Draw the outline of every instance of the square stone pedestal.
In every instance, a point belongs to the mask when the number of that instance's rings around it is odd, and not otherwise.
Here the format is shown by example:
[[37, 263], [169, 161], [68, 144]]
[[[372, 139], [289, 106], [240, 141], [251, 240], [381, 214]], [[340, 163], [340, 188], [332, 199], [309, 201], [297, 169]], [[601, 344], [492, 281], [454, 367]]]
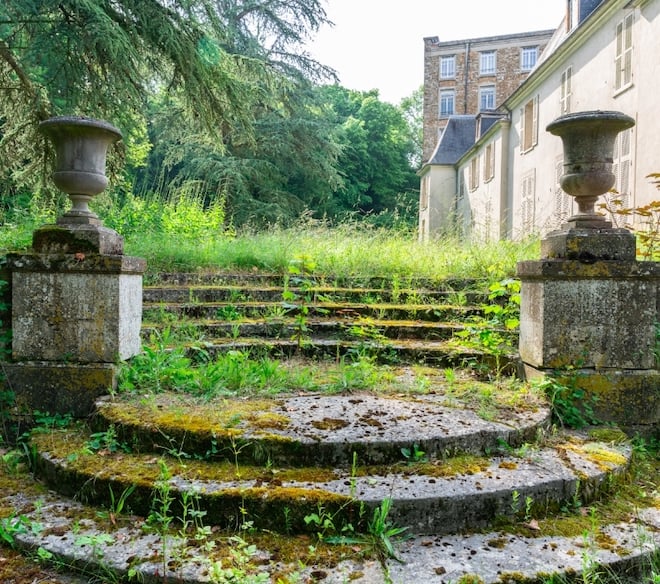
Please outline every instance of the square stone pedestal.
[[585, 391], [585, 399], [596, 398], [594, 410], [599, 420], [615, 422], [629, 427], [634, 424], [657, 429], [660, 422], [659, 396], [660, 378], [656, 361], [656, 331], [660, 290], [660, 263], [629, 260], [608, 260], [582, 261], [566, 259], [543, 259], [518, 263], [518, 275], [521, 279], [520, 356], [528, 372], [548, 374], [570, 382]]
[[8, 257], [8, 268], [11, 272], [12, 300], [12, 363], [8, 365], [8, 377], [18, 403], [29, 408], [56, 413], [89, 413], [95, 398], [116, 385], [116, 363], [140, 353], [141, 345], [140, 334], [142, 310], [142, 275], [146, 265], [143, 259], [126, 256], [78, 252], [74, 254], [13, 254]]

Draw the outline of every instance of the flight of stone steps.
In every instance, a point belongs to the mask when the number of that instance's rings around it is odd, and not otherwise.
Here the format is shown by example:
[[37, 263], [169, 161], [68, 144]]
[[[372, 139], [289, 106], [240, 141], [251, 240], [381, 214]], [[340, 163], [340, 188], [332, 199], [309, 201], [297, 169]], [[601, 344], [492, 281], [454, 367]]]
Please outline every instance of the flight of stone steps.
[[[168, 391], [157, 393], [138, 391], [102, 398], [90, 422], [36, 433], [31, 440], [37, 475], [51, 487], [52, 493], [9, 492], [2, 505], [16, 508], [16, 542], [95, 575], [142, 582], [410, 582], [446, 583], [547, 582], [574, 576], [584, 582], [598, 571], [608, 571], [624, 583], [651, 581], [660, 538], [660, 513], [656, 502], [604, 520], [589, 516], [589, 505], [613, 497], [627, 476], [633, 450], [624, 436], [612, 429], [577, 432], [554, 428], [549, 407], [541, 397], [501, 378], [516, 370], [513, 355], [486, 381], [485, 368], [493, 365], [492, 355], [461, 346], [456, 337], [489, 302], [487, 289], [474, 283], [409, 281], [404, 286], [377, 279], [361, 283], [276, 277], [259, 275], [168, 275], [144, 290], [144, 346], [159, 338], [185, 345], [193, 356], [202, 347], [207, 360], [232, 350], [304, 365], [309, 362], [358, 362], [365, 355], [404, 380], [393, 389], [376, 388], [331, 393], [294, 388], [277, 394], [200, 396]], [[422, 366], [430, 382], [414, 388], [404, 382]], [[507, 394], [488, 410], [478, 406], [491, 392]], [[481, 391], [477, 400], [455, 390], [455, 384]]]
[[299, 354], [316, 357], [325, 356], [335, 357], [363, 351], [382, 361], [429, 362], [439, 367], [462, 365], [468, 360], [490, 362], [490, 356], [450, 341], [471, 317], [483, 314], [483, 304], [489, 303], [487, 285], [470, 281], [446, 281], [439, 290], [431, 281], [411, 278], [396, 286], [381, 277], [358, 282], [336, 280], [331, 283], [311, 277], [283, 277], [279, 275], [206, 275], [162, 274], [160, 285], [146, 287], [144, 293], [144, 331], [147, 338], [150, 332], [168, 327], [173, 331], [183, 331], [200, 341], [211, 354], [224, 351], [248, 349], [252, 351], [284, 356]]

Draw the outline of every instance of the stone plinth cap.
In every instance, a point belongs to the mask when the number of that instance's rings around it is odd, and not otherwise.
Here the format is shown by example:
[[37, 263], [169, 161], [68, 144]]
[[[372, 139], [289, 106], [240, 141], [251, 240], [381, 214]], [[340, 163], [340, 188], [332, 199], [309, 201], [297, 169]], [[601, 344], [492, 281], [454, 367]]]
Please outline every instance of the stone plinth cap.
[[569, 228], [563, 230], [552, 232], [541, 241], [541, 258], [546, 259], [563, 259], [578, 260], [584, 263], [591, 263], [601, 260], [613, 260], [634, 261], [636, 257], [636, 237], [626, 229], [617, 229]]
[[47, 254], [61, 254], [92, 253], [114, 255], [122, 255], [124, 240], [117, 232], [101, 225], [100, 222], [95, 223], [78, 223], [51, 225], [45, 225], [36, 230], [33, 234], [32, 246], [35, 252]]
[[599, 261], [587, 263], [576, 260], [558, 259], [544, 259], [535, 261], [525, 261], [517, 263], [517, 276], [523, 280], [566, 279], [660, 279], [660, 262], [618, 261]]
[[28, 272], [88, 273], [109, 274], [133, 274], [140, 275], [146, 270], [146, 259], [122, 255], [107, 255], [91, 253], [87, 254], [82, 253], [70, 254], [42, 254], [34, 253], [20, 254], [16, 253], [7, 255], [7, 268], [14, 273], [19, 271]]

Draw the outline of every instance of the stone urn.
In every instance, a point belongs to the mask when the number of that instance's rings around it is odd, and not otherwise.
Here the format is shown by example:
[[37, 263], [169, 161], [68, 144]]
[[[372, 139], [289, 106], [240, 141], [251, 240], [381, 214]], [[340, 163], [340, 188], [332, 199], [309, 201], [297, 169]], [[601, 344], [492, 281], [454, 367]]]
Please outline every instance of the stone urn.
[[56, 155], [55, 169], [52, 175], [53, 181], [58, 188], [69, 196], [73, 207], [56, 221], [59, 225], [78, 224], [100, 225], [101, 221], [88, 207], [89, 201], [107, 187], [108, 180], [105, 174], [107, 152], [110, 145], [122, 138], [122, 132], [107, 122], [84, 117], [63, 116], [51, 118], [42, 122], [39, 126], [40, 132], [50, 139], [55, 149]]
[[569, 218], [568, 222], [582, 228], [605, 228], [612, 225], [603, 216], [595, 211], [594, 206], [599, 196], [611, 189], [617, 179], [612, 171], [614, 145], [618, 133], [635, 125], [634, 119], [620, 112], [612, 111], [588, 111], [563, 115], [547, 125], [547, 131], [561, 138], [563, 143], [564, 157], [563, 174], [560, 180], [560, 185], [564, 191], [575, 198], [578, 206], [578, 213]]

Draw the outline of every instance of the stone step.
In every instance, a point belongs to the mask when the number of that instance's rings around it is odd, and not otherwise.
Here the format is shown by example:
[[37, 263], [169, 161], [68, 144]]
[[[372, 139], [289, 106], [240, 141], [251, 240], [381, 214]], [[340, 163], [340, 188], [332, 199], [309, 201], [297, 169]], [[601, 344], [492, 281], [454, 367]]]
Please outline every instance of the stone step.
[[256, 337], [231, 339], [216, 339], [187, 344], [187, 354], [193, 359], [199, 358], [200, 350], [209, 359], [230, 351], [243, 351], [253, 355], [268, 355], [274, 358], [286, 358], [294, 356], [302, 356], [315, 359], [322, 358], [340, 359], [349, 356], [366, 356], [374, 359], [379, 363], [424, 363], [443, 368], [477, 368], [495, 375], [521, 375], [521, 363], [518, 355], [485, 353], [476, 349], [461, 346], [448, 341], [412, 340], [388, 340], [380, 341], [366, 340], [356, 341], [314, 338], [304, 335], [300, 340]]
[[[435, 279], [410, 276], [383, 276], [343, 277], [314, 274], [305, 278], [306, 283], [329, 288], [355, 288], [379, 290], [436, 290], [466, 292], [487, 290], [488, 284], [486, 280], [459, 278], [449, 278]], [[299, 276], [286, 273], [269, 273], [261, 271], [248, 271], [246, 272], [210, 272], [188, 273], [160, 273], [152, 275], [145, 284], [145, 288], [152, 287], [203, 286], [224, 287], [222, 286], [279, 287], [288, 284], [293, 285], [302, 280]]]
[[408, 304], [433, 303], [454, 304], [477, 304], [487, 301], [487, 294], [482, 292], [426, 289], [347, 288], [323, 286], [312, 286], [304, 289], [296, 286], [285, 287], [281, 285], [272, 286], [246, 283], [242, 285], [176, 285], [143, 287], [143, 301], [150, 304], [159, 303], [193, 303], [257, 301], [281, 302], [285, 294], [293, 294], [298, 298], [307, 297], [316, 301], [320, 300], [349, 302], [380, 303], [384, 302]]
[[266, 317], [276, 318], [291, 315], [303, 314], [307, 317], [353, 318], [365, 317], [430, 321], [463, 320], [473, 315], [480, 315], [484, 312], [480, 307], [445, 304], [438, 304], [352, 303], [322, 302], [306, 303], [298, 301], [291, 302], [242, 301], [238, 302], [197, 302], [145, 303], [143, 307], [145, 320], [160, 320], [167, 314], [177, 317], [237, 320], [243, 317]]
[[336, 526], [351, 525], [357, 530], [365, 530], [367, 522], [385, 499], [391, 500], [390, 521], [408, 528], [409, 533], [439, 535], [489, 527], [500, 519], [544, 514], [576, 502], [587, 504], [599, 497], [628, 467], [630, 449], [623, 445], [613, 446], [570, 433], [548, 445], [535, 447], [518, 455], [503, 455], [457, 459], [429, 459], [427, 463], [360, 467], [359, 459], [351, 468], [316, 467], [295, 469], [269, 464], [254, 466], [237, 463], [187, 459], [171, 451], [167, 454], [139, 454], [108, 450], [90, 451], [90, 444], [94, 437], [79, 427], [36, 434], [30, 442], [37, 458], [36, 473], [61, 494], [97, 504], [110, 505], [112, 497], [136, 485], [126, 502], [137, 514], [148, 515], [156, 492], [165, 488], [172, 501], [172, 517], [182, 517], [185, 498], [195, 495], [197, 509], [206, 513], [210, 525], [236, 528], [246, 521], [258, 529], [295, 533], [316, 532], [321, 526], [304, 519], [316, 514], [327, 514]]
[[[178, 525], [169, 533], [145, 528], [145, 518], [124, 512], [116, 514], [41, 489], [27, 476], [3, 476], [4, 488], [0, 497], [4, 509], [13, 509], [13, 517], [6, 518], [9, 526], [15, 525], [14, 545], [30, 554], [39, 549], [50, 554], [60, 570], [85, 574], [84, 581], [138, 581], [147, 584], [160, 584], [165, 581], [193, 584], [207, 584], [213, 567], [220, 565], [225, 569], [236, 566], [236, 553], [242, 551], [242, 572], [255, 579], [260, 573], [267, 582], [308, 582], [373, 584], [387, 582], [394, 584], [444, 584], [461, 581], [488, 584], [587, 581], [595, 574], [606, 574], [617, 584], [644, 584], [653, 582], [651, 572], [660, 548], [660, 510], [656, 507], [631, 509], [628, 517], [607, 521], [582, 518], [583, 530], [580, 526], [580, 514], [566, 517], [566, 533], [562, 533], [562, 520], [539, 521], [535, 529], [526, 528], [524, 523], [485, 532], [454, 535], [413, 536], [401, 542], [393, 536], [391, 541], [398, 559], [378, 561], [369, 550], [369, 540], [348, 546], [326, 544], [308, 536], [280, 536], [274, 533], [261, 535], [249, 529], [236, 538], [212, 527], [203, 538], [196, 530], [182, 534]], [[205, 516], [203, 525], [212, 526]]]
[[[451, 339], [457, 331], [464, 330], [465, 326], [459, 323], [446, 323], [423, 321], [373, 319], [369, 318], [357, 318], [323, 319], [314, 317], [306, 320], [304, 324], [309, 337], [315, 339], [338, 339], [372, 341], [391, 339], [443, 340]], [[290, 316], [279, 318], [243, 318], [234, 321], [218, 320], [188, 319], [181, 322], [158, 324], [147, 322], [142, 326], [142, 335], [146, 342], [152, 333], [168, 327], [172, 333], [182, 332], [190, 336], [198, 335], [201, 339], [249, 337], [291, 338], [300, 333], [300, 323]]]
[[[476, 411], [465, 408], [449, 389], [442, 390], [436, 382], [426, 389], [438, 393], [402, 396], [362, 392], [337, 395], [315, 393], [255, 398], [199, 398], [173, 393], [160, 393], [145, 399], [141, 397], [107, 398], [97, 402], [96, 431], [112, 428], [118, 439], [140, 452], [163, 452], [171, 449], [173, 444], [188, 457], [206, 457], [250, 464], [270, 463], [299, 467], [312, 465], [350, 467], [356, 455], [361, 465], [394, 464], [404, 460], [402, 451], [423, 451], [425, 457], [438, 458], [468, 453], [480, 456], [506, 445], [511, 449], [535, 440], [550, 425], [550, 410], [541, 399], [525, 392], [500, 388], [502, 402], [512, 402], [499, 407], [495, 402], [486, 419]], [[237, 443], [241, 445], [240, 452], [234, 451]], [[489, 384], [481, 383], [484, 392]]]

